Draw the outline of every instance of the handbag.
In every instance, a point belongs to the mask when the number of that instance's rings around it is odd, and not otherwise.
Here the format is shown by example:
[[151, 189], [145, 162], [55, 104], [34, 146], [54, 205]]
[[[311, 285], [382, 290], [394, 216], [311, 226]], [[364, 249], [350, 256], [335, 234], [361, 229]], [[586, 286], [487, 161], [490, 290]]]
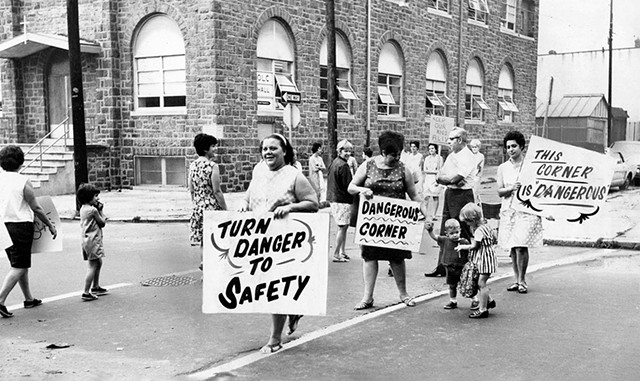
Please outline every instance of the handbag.
[[479, 271], [477, 266], [474, 262], [468, 261], [463, 267], [461, 273], [460, 280], [458, 284], [458, 290], [461, 296], [469, 298], [473, 297], [477, 294], [479, 287], [478, 288]]
[[359, 194], [354, 194], [353, 196], [353, 200], [350, 212], [350, 221], [349, 225], [352, 227], [356, 227], [359, 207], [359, 198], [360, 200]]

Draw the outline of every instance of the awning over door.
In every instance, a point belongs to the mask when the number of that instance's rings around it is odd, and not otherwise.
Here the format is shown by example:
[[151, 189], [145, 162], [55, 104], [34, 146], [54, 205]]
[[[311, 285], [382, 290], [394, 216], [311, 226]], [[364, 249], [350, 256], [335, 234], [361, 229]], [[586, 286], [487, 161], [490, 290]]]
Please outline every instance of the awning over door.
[[[22, 58], [50, 47], [60, 48], [58, 49], [68, 50], [68, 38], [65, 36], [48, 34], [30, 33], [26, 33], [0, 43], [0, 58]], [[100, 52], [100, 47], [98, 44], [84, 40], [80, 40], [80, 49], [82, 53], [96, 54]]]

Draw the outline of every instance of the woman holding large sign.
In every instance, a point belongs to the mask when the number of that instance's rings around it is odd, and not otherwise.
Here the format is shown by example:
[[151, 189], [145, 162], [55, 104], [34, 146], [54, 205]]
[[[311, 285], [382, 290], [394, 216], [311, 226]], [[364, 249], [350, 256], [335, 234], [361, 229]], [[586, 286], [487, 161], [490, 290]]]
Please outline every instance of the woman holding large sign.
[[[314, 189], [305, 176], [292, 165], [294, 155], [292, 147], [285, 137], [279, 134], [274, 134], [264, 138], [260, 145], [261, 154], [263, 161], [256, 165], [241, 211], [268, 212], [273, 212], [276, 218], [282, 218], [292, 212], [316, 212], [318, 208], [318, 200]], [[273, 314], [272, 319], [271, 335], [269, 341], [260, 351], [266, 354], [276, 352], [282, 348], [281, 338], [287, 315]], [[289, 315], [289, 334], [294, 333], [301, 315]]]
[[[359, 167], [348, 188], [349, 193], [357, 194], [370, 199], [373, 195], [402, 199], [408, 194], [411, 200], [420, 202], [421, 213], [426, 216], [427, 211], [421, 197], [416, 190], [411, 172], [399, 159], [403, 148], [404, 138], [402, 134], [391, 131], [385, 131], [379, 136], [378, 141], [381, 154]], [[372, 308], [374, 303], [373, 294], [378, 271], [378, 260], [384, 260], [389, 261], [401, 301], [410, 307], [415, 306], [415, 301], [408, 294], [406, 290], [406, 270], [404, 260], [412, 257], [411, 251], [362, 245], [361, 252], [363, 260], [364, 295], [362, 300], [353, 308], [357, 310]]]
[[41, 304], [42, 300], [34, 298], [31, 293], [29, 281], [29, 269], [31, 265], [31, 251], [34, 233], [34, 217], [38, 217], [49, 229], [55, 240], [57, 233], [56, 229], [36, 199], [33, 187], [29, 179], [18, 172], [24, 161], [24, 153], [18, 146], [10, 145], [0, 149], [0, 165], [4, 171], [0, 173], [0, 214], [12, 241], [12, 245], [6, 251], [11, 267], [0, 288], [0, 315], [4, 318], [11, 318], [14, 314], [9, 312], [4, 304], [9, 294], [18, 283], [25, 297], [24, 308], [32, 308]]
[[525, 137], [518, 131], [510, 131], [505, 136], [502, 142], [510, 159], [498, 167], [497, 178], [498, 195], [502, 198], [498, 239], [498, 243], [501, 247], [509, 250], [513, 269], [515, 282], [506, 289], [510, 291], [517, 291], [525, 294], [528, 290], [525, 278], [529, 260], [529, 248], [540, 246], [543, 239], [541, 217], [512, 209], [513, 197], [517, 192], [520, 186], [518, 178], [524, 159], [523, 151], [525, 147]]

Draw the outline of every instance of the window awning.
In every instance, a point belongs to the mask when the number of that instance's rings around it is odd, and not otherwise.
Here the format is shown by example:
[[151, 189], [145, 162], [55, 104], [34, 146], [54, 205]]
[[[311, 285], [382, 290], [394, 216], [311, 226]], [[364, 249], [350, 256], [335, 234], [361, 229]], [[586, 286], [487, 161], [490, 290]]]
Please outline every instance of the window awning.
[[[67, 36], [48, 34], [30, 33], [26, 33], [0, 43], [0, 58], [22, 58], [38, 52], [47, 48], [53, 47], [65, 50], [69, 49]], [[98, 54], [101, 50], [100, 46], [96, 43], [85, 40], [80, 40], [80, 51], [83, 53]]]
[[385, 86], [378, 86], [378, 95], [381, 102], [381, 103], [388, 104], [396, 104], [392, 94], [389, 89]]
[[429, 100], [432, 105], [432, 107], [442, 107], [446, 106], [442, 103], [440, 99], [435, 93], [431, 91], [427, 91], [426, 94], [427, 99]]

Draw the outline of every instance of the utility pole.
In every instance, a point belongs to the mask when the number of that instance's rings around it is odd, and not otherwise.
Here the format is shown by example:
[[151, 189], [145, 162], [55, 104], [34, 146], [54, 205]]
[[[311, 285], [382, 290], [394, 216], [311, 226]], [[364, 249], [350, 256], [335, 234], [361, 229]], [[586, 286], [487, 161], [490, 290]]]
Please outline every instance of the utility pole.
[[[71, 89], [72, 117], [74, 140], [74, 152], [75, 186], [77, 191], [80, 184], [88, 182], [88, 172], [86, 143], [84, 105], [82, 78], [82, 69], [79, 32], [78, 17], [78, 0], [67, 0], [67, 11], [69, 54]], [[76, 205], [78, 211], [80, 205]]]
[[605, 140], [604, 138], [605, 149], [611, 145], [612, 127], [613, 118], [612, 113], [612, 50], [613, 28], [613, 0], [610, 0], [610, 23], [608, 44], [609, 52], [608, 82], [608, 107], [607, 134]]
[[544, 138], [548, 138], [548, 114], [550, 105], [552, 101], [553, 84], [554, 78], [552, 77], [550, 78], [549, 89], [549, 94], [548, 101], [546, 105], [544, 118], [543, 121], [542, 132], [541, 136]]
[[335, 17], [334, 0], [326, 0], [327, 43], [327, 95], [327, 100], [328, 106], [327, 113], [328, 115], [327, 124], [329, 136], [329, 150], [333, 161], [337, 156], [337, 103], [336, 70], [336, 48], [335, 25]]

